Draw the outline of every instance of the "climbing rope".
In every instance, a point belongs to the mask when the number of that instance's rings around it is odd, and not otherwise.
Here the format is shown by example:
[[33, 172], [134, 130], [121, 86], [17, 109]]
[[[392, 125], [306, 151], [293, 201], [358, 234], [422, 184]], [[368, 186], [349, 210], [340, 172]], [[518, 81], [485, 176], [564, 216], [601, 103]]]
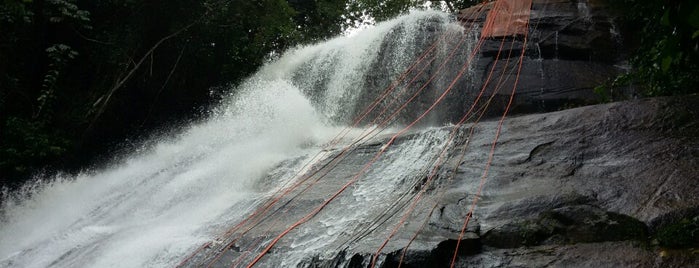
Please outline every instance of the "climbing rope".
[[[335, 155], [329, 162], [307, 175], [299, 179], [290, 187], [282, 186], [270, 201], [225, 233], [222, 239], [227, 239], [247, 224], [251, 223], [248, 229], [241, 234], [232, 242], [227, 243], [213, 261], [209, 262], [209, 267], [220, 258], [226, 249], [230, 248], [237, 240], [261, 222], [277, 212], [267, 214], [280, 200], [314, 177], [317, 179], [307, 184], [305, 188], [295, 196], [299, 196], [319, 181], [337, 166], [342, 159], [350, 152], [356, 149], [356, 145], [360, 144], [368, 137], [372, 137], [383, 131], [392, 120], [427, 87], [450, 59], [455, 55], [453, 51], [440, 66], [434, 75], [417, 90], [410, 99], [406, 101], [387, 118], [382, 121], [377, 127], [372, 127], [365, 130], [359, 139], [344, 148], [340, 153]], [[468, 59], [457, 75], [438, 99], [418, 117], [407, 126], [394, 135], [370, 161], [342, 187], [319, 206], [302, 218], [290, 226], [274, 238], [269, 245], [263, 249], [247, 267], [252, 267], [282, 238], [292, 230], [311, 219], [350, 186], [356, 182], [385, 152], [395, 141], [397, 137], [401, 136], [421, 120], [437, 106], [452, 89], [463, 75], [483, 43], [483, 38], [481, 37]], [[396, 82], [391, 83], [387, 89], [362, 113], [355, 120], [352, 126], [344, 129], [332, 140], [326, 148], [334, 148], [342, 138], [365, 119], [381, 102], [385, 100], [419, 63], [423, 61], [436, 46], [441, 38], [440, 37], [403, 73], [399, 77]], [[409, 212], [405, 214], [401, 222], [405, 221], [419, 201], [424, 191], [432, 180], [445, 155], [446, 150], [442, 150], [432, 171], [417, 198], [414, 198]], [[469, 110], [456, 126], [463, 124], [468, 118], [472, 118], [471, 114], [482, 96], [485, 89], [491, 78], [496, 64], [494, 64], [483, 87], [476, 100]], [[496, 142], [500, 134], [503, 120], [510, 108], [512, 101], [512, 95], [499, 124], [484, 175], [487, 176]], [[390, 102], [398, 101], [399, 97], [417, 78], [434, 60], [435, 56], [425, 66]], [[198, 253], [207, 248], [211, 248], [211, 241], [202, 246], [178, 265], [180, 267], [189, 261]], [[318, 158], [324, 150], [322, 150], [311, 159], [292, 178], [299, 177], [301, 172]], [[512, 94], [514, 94], [521, 70], [524, 48], [523, 48], [516, 79]], [[390, 105], [385, 105], [380, 113], [372, 122], [373, 125], [384, 115]], [[489, 99], [484, 109], [480, 109], [479, 121], [492, 100], [497, 89]], [[251, 250], [246, 250], [232, 265], [237, 266]], [[372, 268], [382, 248], [394, 234], [395, 230], [377, 252], [372, 263]], [[474, 204], [465, 221], [464, 228], [468, 225], [468, 221], [473, 211]], [[484, 181], [483, 177], [477, 195], [479, 197]], [[451, 133], [449, 140], [445, 145], [445, 149], [454, 137]], [[290, 201], [275, 210], [285, 207]], [[502, 43], [497, 55], [499, 59]], [[464, 35], [458, 46], [463, 42]], [[255, 248], [254, 243], [249, 249]], [[526, 34], [524, 47], [526, 47]], [[376, 129], [381, 129], [377, 134]], [[283, 212], [289, 212], [288, 208]], [[502, 81], [502, 74], [499, 80]], [[261, 242], [261, 238], [256, 242]], [[417, 232], [413, 238], [417, 236]], [[460, 238], [463, 234], [463, 229]]]
[[490, 82], [500, 56], [501, 51], [505, 43], [505, 39], [503, 39], [495, 59], [495, 61], [477, 97], [469, 109], [458, 123], [453, 128], [447, 141], [440, 152], [437, 162], [431, 170], [422, 188], [413, 201], [409, 209], [407, 210], [388, 236], [379, 247], [375, 253], [370, 267], [374, 268], [382, 250], [405, 222], [412, 213], [421, 199], [426, 190], [433, 180], [439, 169], [451, 143], [456, 135], [458, 129], [470, 115], [478, 103]]
[[[328, 148], [332, 148], [353, 128], [357, 126], [371, 111], [375, 109], [380, 102], [387, 97], [392, 90], [417, 66], [434, 50], [440, 41], [445, 37], [447, 32], [444, 32], [420, 57], [409, 66], [407, 70], [382, 93], [354, 122], [352, 126], [346, 128], [337, 135], [330, 144], [324, 147]], [[221, 238], [227, 238], [253, 219], [261, 219], [262, 215], [270, 210], [273, 205], [308, 180], [316, 175], [320, 170], [327, 170], [327, 168], [322, 168], [302, 179], [298, 180], [295, 184], [287, 188], [283, 188], [282, 194], [275, 194], [276, 197], [272, 199], [259, 209], [225, 233]], [[359, 139], [344, 148], [342, 153], [334, 158], [340, 159], [347, 154], [350, 148], [354, 148], [354, 145], [361, 143], [363, 139], [369, 135], [365, 134]], [[179, 267], [183, 265], [195, 255], [208, 247], [201, 247], [177, 266]], [[307, 165], [315, 161], [319, 154], [326, 149], [323, 149], [306, 164], [301, 170], [304, 170]], [[339, 161], [333, 161], [334, 162], [335, 167]], [[217, 256], [214, 262], [221, 257]], [[299, 174], [295, 174], [294, 177], [298, 177]], [[224, 247], [229, 247], [230, 243]]]
[[[486, 165], [477, 191], [463, 225], [459, 236], [450, 267], [454, 267], [458, 253], [459, 246], [469, 222], [472, 216], [485, 184], [493, 159], [496, 146], [502, 130], [502, 126], [512, 104], [519, 80], [523, 63], [524, 55], [526, 51], [526, 46], [528, 39], [528, 30], [524, 36], [522, 51], [520, 56], [518, 70], [509, 100], [504, 112], [498, 123], [497, 129], [492, 144]], [[526, 28], [528, 29], [528, 23]]]
[[[509, 61], [511, 57], [512, 50], [514, 43], [514, 38], [506, 61], [503, 65], [504, 67], [497, 85], [489, 98], [486, 102], [486, 104], [479, 108], [478, 117], [469, 128], [469, 132], [465, 139], [465, 144], [464, 144], [459, 157], [447, 178], [444, 185], [449, 185], [453, 180], [460, 165], [464, 160], [467, 150], [476, 128], [485, 114], [492, 101], [505, 83], [504, 77], [507, 70], [507, 66], [509, 66]], [[424, 227], [424, 225], [418, 229], [411, 238], [408, 243], [403, 249], [399, 263], [399, 268], [402, 264], [406, 253], [412, 243]], [[442, 200], [446, 190], [438, 191], [439, 193], [429, 215], [432, 215], [439, 203], [439, 200]], [[507, 76], [513, 75], [514, 68], [513, 68]], [[468, 121], [474, 117], [473, 116], [464, 121]]]
[[[452, 81], [444, 92], [421, 114], [407, 126], [391, 137], [390, 139], [370, 161], [364, 165], [362, 169], [357, 173], [351, 179], [329, 198], [315, 209], [299, 220], [294, 223], [273, 239], [270, 243], [253, 261], [248, 264], [248, 268], [253, 266], [260, 261], [263, 256], [282, 238], [288, 234], [291, 231], [309, 220], [318, 213], [350, 186], [354, 184], [386, 151], [395, 141], [400, 136], [404, 134], [418, 123], [438, 105], [446, 96], [465, 73], [479, 48], [482, 44], [483, 39], [480, 39], [476, 48], [467, 61], [463, 66], [457, 75]], [[446, 64], [444, 63], [439, 67], [442, 67]], [[431, 82], [431, 78], [426, 84]], [[402, 107], [403, 109], [406, 105], [405, 103]], [[425, 85], [421, 88], [424, 89]], [[411, 98], [410, 101], [415, 98]]]

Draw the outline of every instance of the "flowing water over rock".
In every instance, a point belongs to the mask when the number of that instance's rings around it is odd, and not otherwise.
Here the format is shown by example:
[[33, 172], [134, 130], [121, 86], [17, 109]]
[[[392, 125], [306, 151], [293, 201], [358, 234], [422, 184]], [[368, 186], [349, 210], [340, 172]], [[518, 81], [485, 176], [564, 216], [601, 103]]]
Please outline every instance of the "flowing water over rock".
[[291, 158], [301, 158], [315, 150], [312, 145], [327, 140], [336, 130], [323, 125], [317, 113], [308, 100], [293, 86], [279, 82], [271, 82], [253, 92], [245, 92], [234, 98], [230, 107], [208, 121], [188, 128], [176, 138], [161, 141], [146, 152], [134, 156], [105, 170], [90, 172], [74, 178], [59, 177], [25, 188], [21, 195], [30, 195], [30, 199], [12, 198], [5, 203], [3, 209], [3, 223], [0, 232], [0, 266], [35, 267], [142, 267], [147, 266], [156, 267], [172, 265], [195, 245], [207, 240], [221, 228], [247, 212], [267, 189], [256, 189], [260, 178], [275, 168], [300, 169], [294, 162], [279, 168], [279, 163]]
[[[216, 109], [206, 121], [188, 127], [175, 137], [158, 141], [153, 146], [103, 170], [90, 171], [76, 177], [55, 176], [25, 187], [18, 193], [7, 193], [2, 208], [2, 227], [0, 231], [0, 267], [160, 267], [174, 266], [201, 244], [214, 238], [245, 215], [268, 195], [289, 182], [322, 147], [385, 87], [411, 64], [439, 35], [444, 37], [437, 45], [435, 62], [420, 66], [425, 69], [444, 61], [459, 38], [471, 38], [461, 45], [454, 58], [462, 62], [475, 36], [465, 36], [461, 27], [442, 12], [416, 12], [379, 25], [352, 37], [341, 37], [321, 44], [298, 48], [288, 52], [237, 88], [227, 103]], [[440, 131], [433, 131], [393, 149], [387, 155], [389, 162], [371, 170], [369, 178], [401, 189], [374, 189], [368, 180], [356, 185], [357, 206], [368, 205], [405, 190], [396, 180], [402, 180], [401, 174], [415, 173], [430, 162], [424, 156], [431, 154], [444, 137]], [[333, 242], [328, 240], [320, 241], [316, 234], [293, 241], [298, 248], [311, 250]], [[353, 209], [354, 214], [336, 215], [338, 223], [359, 224], [364, 209]], [[432, 102], [434, 90], [425, 90], [425, 96], [405, 110], [412, 111]], [[397, 125], [411, 115], [406, 111], [395, 120]], [[324, 228], [329, 238], [342, 229]], [[435, 87], [448, 79], [439, 75], [431, 87]], [[359, 133], [351, 133], [341, 145]], [[396, 104], [386, 101], [379, 108]], [[456, 72], [448, 69], [445, 74]]]

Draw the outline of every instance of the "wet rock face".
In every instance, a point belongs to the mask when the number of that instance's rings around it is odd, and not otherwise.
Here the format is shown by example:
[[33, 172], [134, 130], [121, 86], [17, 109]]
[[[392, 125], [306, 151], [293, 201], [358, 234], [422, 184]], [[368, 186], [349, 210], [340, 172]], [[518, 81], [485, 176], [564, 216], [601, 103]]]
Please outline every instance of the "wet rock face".
[[515, 248], [523, 246], [535, 246], [547, 244], [569, 244], [632, 240], [643, 241], [647, 238], [646, 225], [630, 216], [604, 211], [599, 208], [588, 205], [577, 205], [558, 208], [541, 213], [535, 220], [519, 220], [510, 222], [490, 230], [484, 235], [482, 240], [485, 245], [500, 248]]
[[[341, 223], [336, 220], [358, 210], [346, 207], [360, 203], [364, 187], [389, 191], [386, 179], [370, 174], [358, 182], [360, 186], [350, 189], [307, 223], [284, 238], [263, 261], [259, 267], [284, 266], [285, 253], [298, 251], [304, 260], [291, 266], [306, 267], [368, 267], [376, 251], [395, 226], [402, 226], [381, 251], [378, 267], [449, 267], [458, 240], [457, 267], [699, 267], [699, 255], [695, 252], [699, 209], [699, 95], [670, 98], [658, 98], [590, 106], [549, 113], [513, 117], [506, 120], [488, 177], [464, 236], [459, 236], [479, 183], [498, 121], [485, 121], [476, 126], [463, 162], [455, 162], [467, 137], [460, 135], [450, 151], [445, 166], [458, 167], [454, 177], [449, 179], [452, 168], [440, 170], [434, 183], [425, 194], [407, 221], [400, 223], [400, 219], [424, 182], [424, 173], [418, 173], [413, 177], [393, 169], [403, 179], [395, 181], [399, 195], [389, 195], [361, 209], [363, 217], [352, 218], [352, 222]], [[265, 222], [242, 237], [213, 267], [229, 267], [232, 260], [245, 253], [246, 241], [270, 239], [318, 204], [361, 165], [371, 159], [387, 140], [379, 138], [376, 142], [368, 143], [349, 153], [350, 160], [339, 166], [316, 187], [294, 201], [294, 206], [281, 208], [289, 212], [271, 223]], [[322, 248], [304, 251], [304, 243], [339, 227], [343, 230], [323, 239], [337, 239]], [[438, 130], [402, 137], [395, 146], [413, 148], [421, 136]], [[388, 163], [378, 162], [376, 169], [388, 168]], [[467, 134], [472, 126], [466, 124], [462, 129]], [[387, 162], [399, 159], [388, 157]], [[212, 252], [203, 251], [202, 257]]]
[[[472, 230], [479, 230], [481, 249], [476, 253], [460, 254], [457, 267], [564, 266], [592, 266], [691, 267], [699, 264], [699, 256], [686, 248], [695, 247], [699, 212], [699, 166], [698, 149], [699, 95], [679, 98], [662, 98], [587, 107], [546, 114], [519, 117], [506, 121], [506, 133], [500, 141], [491, 173], [475, 213]], [[460, 166], [455, 184], [443, 185], [448, 193], [442, 201], [439, 217], [435, 217], [430, 227], [440, 230], [458, 229], [460, 222], [452, 219], [467, 214], [469, 201], [477, 187], [472, 181], [482, 173], [483, 151], [490, 143], [473, 140], [472, 153], [468, 153]], [[662, 247], [678, 247], [683, 249], [666, 251]], [[484, 125], [482, 134], [489, 133]]]
[[[623, 39], [614, 22], [615, 16], [609, 13], [603, 1], [573, 0], [538, 0], [533, 3], [526, 49], [514, 105], [513, 113], [532, 113], [554, 111], [587, 104], [597, 103], [599, 99], [592, 89], [619, 75], [623, 70], [626, 58], [623, 46]], [[486, 39], [481, 48], [479, 57], [474, 67], [478, 83], [468, 86], [471, 95], [477, 95], [492, 69], [496, 78], [502, 71], [505, 61], [510, 60], [510, 66], [516, 63], [524, 43], [523, 37], [515, 37], [514, 45], [511, 37], [501, 38]], [[475, 19], [476, 9], [462, 10], [458, 18], [468, 24], [473, 23], [482, 24], [486, 17], [484, 12]], [[515, 82], [515, 75], [510, 73], [495, 100], [504, 103], [509, 96]], [[501, 114], [505, 105], [495, 105], [490, 115]], [[633, 91], [618, 92], [620, 98], [633, 96]], [[493, 92], [495, 85], [485, 87], [487, 93]], [[461, 103], [452, 105], [457, 108]], [[467, 97], [466, 102], [473, 100]]]
[[[682, 98], [664, 98], [586, 107], [558, 112], [512, 118], [506, 122], [507, 130], [500, 143], [486, 187], [459, 249], [456, 267], [544, 267], [548, 266], [579, 267], [691, 267], [699, 265], [699, 257], [692, 250], [699, 217], [699, 176], [697, 121], [699, 117], [699, 95]], [[396, 243], [385, 253], [382, 267], [397, 267], [402, 258], [402, 267], [449, 267], [459, 231], [477, 186], [473, 179], [479, 177], [490, 140], [476, 137], [471, 141], [472, 152], [467, 154], [452, 183], [442, 179], [436, 192], [446, 191], [429, 222], [403, 257], [404, 240]], [[355, 260], [370, 258], [373, 247], [358, 247]], [[480, 137], [489, 136], [494, 121], [476, 131]], [[411, 235], [421, 225], [408, 223], [404, 232]], [[371, 235], [381, 237], [385, 235], [378, 232]], [[681, 248], [669, 250], [663, 247]], [[430, 243], [439, 238], [439, 243]]]
[[[586, 107], [559, 112], [513, 118], [505, 124], [507, 133], [500, 141], [491, 173], [474, 216], [480, 224], [482, 249], [479, 253], [459, 256], [460, 267], [561, 266], [597, 266], [686, 267], [699, 265], [699, 256], [686, 248], [695, 247], [699, 212], [699, 169], [697, 132], [699, 125], [685, 120], [688, 115], [695, 123], [699, 117], [698, 95], [679, 98], [664, 98]], [[471, 199], [476, 186], [466, 184], [469, 178], [478, 177], [483, 169], [474, 164], [486, 160], [475, 150], [464, 157], [471, 160], [461, 165], [458, 177], [464, 184], [458, 183], [449, 186], [449, 196], [443, 200], [444, 215], [466, 215], [468, 208], [461, 199]], [[667, 251], [655, 246], [680, 248], [684, 250]], [[474, 147], [487, 146], [487, 142]]]
[[[425, 20], [422, 25], [424, 34], [415, 40], [413, 46], [420, 48], [414, 51], [412, 57], [417, 59], [440, 35], [445, 34], [445, 39], [437, 46], [435, 59], [420, 61], [408, 77], [404, 82], [417, 91], [425, 83], [425, 87], [397, 118], [400, 123], [408, 124], [435, 101], [448, 88], [452, 88], [441, 103], [421, 124], [434, 125], [458, 122], [483, 89], [486, 97], [497, 91], [485, 117], [495, 117], [502, 114], [517, 81], [515, 98], [511, 114], [541, 113], [598, 103], [602, 99], [594, 92], [594, 88], [617, 77], [626, 67], [626, 54], [622, 36], [615, 23], [615, 16], [608, 11], [603, 1], [579, 0], [538, 0], [533, 2], [526, 44], [524, 36], [488, 38], [479, 43], [480, 32], [486, 19], [487, 12], [495, 2], [485, 5], [486, 10], [479, 13], [473, 8], [462, 11], [457, 17], [468, 33], [460, 37], [451, 26], [447, 35], [439, 20]], [[394, 60], [394, 43], [389, 42], [382, 45], [378, 59], [369, 69], [373, 70], [364, 77], [367, 90], [358, 103], [370, 103], [393, 81], [385, 75], [393, 72], [387, 69]], [[634, 95], [630, 88], [613, 93], [613, 99], [628, 99]], [[452, 85], [452, 81], [462, 69], [464, 62], [469, 64], [463, 76]], [[390, 34], [388, 40], [398, 40], [402, 33], [399, 28]], [[517, 68], [523, 50], [524, 56], [520, 73], [517, 80]], [[411, 94], [404, 94], [400, 101], [406, 101]], [[471, 50], [477, 50], [475, 57], [471, 57]], [[369, 119], [377, 115], [370, 114]]]
[[[543, 267], [547, 266], [582, 267], [691, 267], [699, 265], [699, 256], [691, 248], [695, 247], [699, 213], [699, 161], [696, 154], [698, 146], [699, 95], [680, 98], [663, 98], [585, 107], [558, 112], [512, 118], [506, 122], [506, 133], [501, 139], [487, 183], [459, 250], [456, 267]], [[407, 250], [402, 267], [449, 267], [458, 233], [478, 185], [473, 179], [480, 176], [490, 141], [475, 137], [453, 183], [442, 179], [437, 191], [447, 191], [439, 201], [439, 207], [412, 247], [439, 237], [443, 242], [420, 250]], [[386, 253], [384, 267], [397, 267], [404, 244], [396, 243], [394, 250]], [[475, 131], [482, 137], [491, 134], [487, 125]], [[408, 225], [408, 233], [421, 227]]]

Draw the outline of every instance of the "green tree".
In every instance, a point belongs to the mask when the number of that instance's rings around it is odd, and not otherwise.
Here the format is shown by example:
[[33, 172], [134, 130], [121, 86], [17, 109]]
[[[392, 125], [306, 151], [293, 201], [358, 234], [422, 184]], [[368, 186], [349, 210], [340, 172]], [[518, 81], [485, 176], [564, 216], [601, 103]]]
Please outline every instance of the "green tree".
[[685, 93], [699, 92], [699, 2], [691, 0], [646, 1], [638, 0], [623, 0], [621, 1], [612, 1], [624, 21], [627, 28], [632, 29], [633, 33], [627, 35], [635, 45], [636, 51], [632, 54], [631, 61], [634, 68], [632, 72], [617, 79], [617, 84], [633, 84], [639, 86], [643, 94], [651, 96], [658, 95], [687, 94]]
[[107, 155], [127, 138], [136, 139], [148, 136], [151, 131], [179, 121], [193, 119], [200, 115], [197, 111], [215, 101], [210, 89], [225, 87], [250, 75], [271, 56], [299, 43], [312, 42], [340, 33], [347, 1], [216, 0], [135, 1], [131, 0], [3, 0], [0, 4], [0, 171], [1, 186], [19, 182], [44, 168], [75, 169], [100, 160], [100, 155]]

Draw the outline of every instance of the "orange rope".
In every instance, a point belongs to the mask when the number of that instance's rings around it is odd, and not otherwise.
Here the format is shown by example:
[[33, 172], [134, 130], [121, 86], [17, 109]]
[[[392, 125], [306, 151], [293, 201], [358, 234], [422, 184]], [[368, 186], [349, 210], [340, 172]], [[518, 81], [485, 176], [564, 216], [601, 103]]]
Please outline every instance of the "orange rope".
[[[318, 170], [309, 176], [292, 187], [286, 191], [280, 196], [265, 206], [263, 213], [267, 212], [270, 208], [284, 196], [288, 195], [287, 194], [318, 173], [318, 172], [322, 170]], [[352, 145], [360, 143], [363, 139], [367, 137], [377, 129], [373, 129], [368, 133], [366, 133], [352, 144], [346, 147], [343, 151], [340, 156], [336, 156], [336, 159], [334, 159], [331, 169], [339, 164], [339, 160], [335, 161], [337, 159], [342, 159], [352, 146]], [[420, 60], [413, 64], [410, 68], [414, 68], [420, 61], [424, 59], [426, 55], [434, 49], [442, 37], [446, 35], [446, 31], [430, 48], [425, 54], [424, 52]], [[331, 171], [327, 171], [304, 189], [302, 193], [319, 181], [323, 177]], [[363, 114], [361, 118], [355, 122], [355, 127], [360, 121], [360, 120], [370, 112], [370, 110]], [[380, 100], [374, 103], [371, 107], [372, 110], [380, 101]], [[220, 254], [212, 261], [214, 262], [222, 256]], [[249, 231], [252, 227], [239, 235], [241, 236]], [[259, 219], [255, 224], [259, 223], [263, 218], [258, 218]], [[235, 229], [239, 229], [240, 226], [236, 226]], [[398, 83], [393, 83], [394, 87]], [[231, 244], [230, 242], [226, 247], [230, 246]], [[385, 124], [388, 120], [384, 121], [384, 125]], [[385, 96], [388, 94], [382, 94]], [[415, 79], [411, 80], [414, 81]]]
[[[260, 261], [263, 256], [282, 238], [292, 230], [309, 220], [323, 209], [332, 201], [349, 187], [357, 181], [363, 173], [367, 171], [379, 157], [383, 155], [389, 146], [393, 144], [398, 137], [406, 132], [419, 122], [439, 104], [453, 88], [466, 71], [476, 53], [472, 53], [468, 60], [461, 69], [455, 79], [450, 84], [446, 90], [439, 96], [435, 102], [416, 119], [407, 126], [391, 137], [391, 138], [382, 148], [371, 161], [370, 161], [348, 182], [333, 195], [314, 210], [293, 224], [276, 237], [247, 267], [250, 268]], [[476, 48], [479, 48], [483, 41], [482, 38]], [[474, 52], [479, 50], [474, 48]], [[443, 64], [439, 67], [442, 67], [446, 64]], [[427, 83], [431, 82], [431, 78]], [[406, 104], [401, 107], [404, 108]]]
[[[528, 39], [528, 32], [524, 34], [523, 48], [520, 57], [518, 71], [508, 103], [504, 112], [498, 123], [498, 125], [485, 168], [481, 178], [478, 190], [474, 198], [461, 230], [450, 266], [453, 268], [455, 264], [458, 253], [459, 246], [474, 210], [482, 192], [483, 187], [486, 181], [489, 169], [492, 163], [493, 158], [498, 139], [499, 139], [504, 121], [511, 107], [520, 77], [525, 52]], [[526, 27], [528, 30], [528, 22]]]
[[[447, 142], [443, 148], [435, 165], [423, 185], [421, 190], [416, 197], [413, 198], [413, 201], [410, 207], [405, 213], [388, 236], [379, 247], [375, 253], [370, 267], [374, 267], [381, 252], [390, 240], [403, 225], [416, 207], [429, 186], [432, 182], [443, 161], [450, 143], [453, 141], [461, 125], [467, 120], [478, 103], [490, 82], [501, 54], [506, 38], [503, 38], [499, 47], [497, 55], [485, 81], [477, 97], [472, 105], [462, 118], [453, 128]], [[481, 113], [481, 118], [485, 111], [495, 95], [498, 88], [501, 84], [506, 68], [504, 68], [496, 85], [496, 90], [494, 90], [486, 105]], [[417, 236], [418, 230], [409, 243]], [[402, 263], [403, 255], [399, 264], [400, 265]], [[514, 38], [512, 41], [512, 45], [514, 45]], [[507, 61], [509, 63], [509, 56]], [[405, 253], [404, 249], [403, 256]]]
[[[380, 125], [385, 127], [392, 118], [394, 118], [397, 113], [401, 110], [405, 108], [405, 104], [404, 106], [400, 108], [397, 112], [393, 114], [388, 118], [381, 123], [382, 124]], [[465, 37], [463, 34], [459, 42], [456, 47], [455, 47], [453, 52], [457, 51], [460, 46], [463, 42]], [[383, 111], [381, 113], [376, 119], [377, 119], [381, 118], [381, 117], [387, 109], [387, 107], [385, 107]], [[413, 98], [411, 98], [408, 102], [412, 101], [420, 92], [416, 92]], [[466, 32], [470, 32], [470, 28], [471, 29], [473, 25], [472, 23], [470, 27], [469, 25], [469, 30]], [[409, 83], [411, 84], [416, 78], [417, 80], [417, 74], [416, 77]], [[438, 74], [433, 75], [436, 77]], [[375, 121], [372, 123], [376, 123], [376, 120]], [[397, 98], [393, 100], [397, 100]], [[424, 89], [424, 88], [425, 87], [421, 88]], [[426, 83], [427, 84], [430, 82]]]
[[[505, 81], [503, 81], [504, 75], [507, 69], [506, 66], [509, 66], [509, 62], [511, 55], [512, 50], [514, 43], [514, 37], [512, 44], [510, 48], [510, 52], [504, 65], [503, 71], [500, 76], [499, 80], [495, 89], [488, 100], [484, 106], [480, 108], [479, 116], [470, 127], [469, 133], [467, 137], [459, 158], [447, 179], [446, 186], [453, 180], [457, 171], [465, 156], [466, 152], [474, 133], [475, 128], [479, 123], [487, 110], [493, 99], [502, 87]], [[408, 249], [413, 242], [424, 227], [424, 225], [418, 229], [408, 242], [407, 246], [403, 249], [399, 263], [399, 267], [401, 267], [406, 253]], [[445, 191], [440, 191], [439, 195], [436, 200], [442, 200]], [[437, 201], [430, 211], [430, 216], [434, 211], [439, 203]]]
[[183, 260], [178, 264], [174, 267], [178, 268], [183, 266], [196, 256], [197, 253], [200, 252], [206, 248], [207, 248], [212, 245], [212, 242], [210, 241], [205, 243]]
[[[332, 148], [348, 133], [350, 129], [356, 127], [383, 99], [387, 97], [390, 92], [421, 62], [422, 62], [427, 55], [434, 50], [439, 42], [446, 35], [446, 31], [415, 61], [401, 74], [397, 80], [390, 84], [387, 88], [372, 104], [368, 106], [362, 114], [355, 119], [353, 125], [345, 128], [334, 137], [326, 148]], [[272, 206], [284, 196], [295, 189], [313, 175], [311, 175], [305, 179], [298, 181], [295, 185], [285, 189], [283, 187], [274, 195], [278, 195], [280, 191], [284, 190], [281, 195], [265, 204], [262, 209], [259, 209], [232, 228], [227, 231], [221, 236], [218, 238], [227, 238], [250, 220], [260, 214], [266, 213], [269, 209]], [[204, 249], [209, 242], [200, 247], [196, 250], [187, 258], [181, 262], [175, 267], [180, 267], [187, 263], [193, 257]], [[324, 149], [321, 149], [318, 153], [307, 162], [293, 177], [296, 177], [300, 175], [300, 171], [304, 170], [308, 165], [314, 162]]]
[[[404, 105], [394, 113], [388, 118], [383, 121], [379, 124], [379, 128], [383, 128], [384, 129], [391, 120], [392, 119], [398, 114], [398, 112], [402, 111], [407, 105]], [[358, 143], [369, 135], [374, 133], [378, 128], [375, 128], [370, 131], [357, 140], [355, 143]], [[312, 186], [316, 183], [323, 177], [328, 173], [331, 171], [328, 171], [320, 177], [315, 180], [311, 185], [307, 186], [307, 188], [302, 191], [302, 193], [306, 191], [308, 187]], [[454, 48], [454, 49], [450, 55], [449, 59], [453, 56], [456, 51], [458, 51], [458, 47]], [[431, 78], [433, 79], [438, 75], [436, 74]], [[412, 101], [415, 98], [411, 98], [408, 102]], [[372, 124], [376, 123], [376, 118], [372, 123]], [[442, 64], [441, 68], [443, 68], [445, 64]], [[346, 151], [342, 153], [344, 154], [348, 153]], [[415, 77], [411, 82], [415, 81]], [[423, 85], [422, 89], [426, 88]], [[416, 97], [419, 92], [415, 94]], [[333, 167], [337, 165], [337, 163], [333, 166]], [[381, 117], [377, 117], [377, 119], [379, 118]]]
[[[305, 179], [299, 183], [285, 190], [280, 197], [276, 198], [271, 202], [270, 202], [266, 205], [261, 213], [260, 214], [260, 210], [257, 211], [250, 216], [246, 219], [227, 232], [226, 235], [232, 234], [236, 230], [238, 229], [249, 220], [255, 217], [258, 213], [261, 215], [262, 213], [266, 213], [270, 208], [284, 196], [291, 192], [294, 189], [301, 185], [307, 179], [311, 177], [316, 174], [318, 173], [316, 172], [310, 176]], [[397, 84], [398, 83], [393, 83], [382, 95], [381, 97], [377, 98], [377, 99], [355, 122], [354, 125], [355, 126], [369, 114], [381, 101], [382, 100], [393, 90]], [[410, 126], [411, 127], [418, 121], [422, 119], [425, 115], [427, 113], [433, 109], [435, 107], [437, 103], [441, 102], [441, 101], [445, 95], [444, 93], [428, 110], [421, 116], [411, 124], [408, 128], [407, 128], [403, 130], [407, 130]], [[406, 74], [418, 64], [431, 50], [433, 50], [437, 43], [437, 42], [434, 43], [428, 51], [421, 56], [419, 60], [414, 63], [409, 69], [408, 71], [404, 72], [404, 74]], [[206, 247], [208, 245], [204, 245], [206, 246], [203, 246], [199, 249], [193, 254], [182, 262], [179, 266], [185, 263], [191, 259], [196, 253]], [[396, 115], [399, 112], [395, 112], [389, 119], [384, 121], [382, 124], [383, 125]], [[386, 147], [393, 143], [393, 142], [397, 136], [394, 136]], [[345, 132], [343, 135], [344, 130], [335, 137], [347, 135], [346, 134]], [[376, 158], [378, 158], [385, 150], [385, 148], [384, 148]], [[367, 168], [372, 164], [375, 159], [374, 160], [367, 164]], [[399, 110], [398, 108], [399, 111], [405, 108], [406, 104], [404, 104]], [[453, 81], [450, 86], [449, 90], [453, 87], [454, 83]], [[312, 161], [319, 155], [317, 155], [312, 158], [310, 162], [314, 162]], [[405, 76], [406, 75], [401, 75], [401, 79], [400, 77], [399, 80], [402, 80]], [[427, 84], [433, 80], [434, 76], [426, 83]], [[334, 195], [330, 200], [327, 201], [330, 201], [336, 197], [338, 195]], [[459, 78], [462, 74], [463, 76], [463, 71], [458, 75]], [[336, 143], [338, 142], [333, 142], [333, 147]], [[415, 79], [415, 78], [410, 82], [411, 84]], [[289, 228], [293, 229], [295, 227], [293, 226]], [[405, 131], [401, 131], [402, 132], [397, 135], [403, 134], [401, 133]], [[346, 153], [346, 149], [343, 153], [343, 154]], [[479, 47], [481, 43], [483, 42], [479, 42]], [[365, 138], [368, 135], [364, 135]], [[412, 101], [413, 98], [408, 102]], [[442, 64], [442, 68], [443, 66], [445, 64]], [[423, 90], [424, 88], [426, 86], [423, 86]], [[320, 209], [322, 209], [323, 205]], [[228, 247], [230, 244], [226, 246]], [[343, 189], [346, 188], [345, 186]], [[314, 214], [318, 212], [313, 213]], [[361, 171], [360, 174], [362, 173]], [[296, 176], [299, 174], [295, 175]]]
[[427, 188], [434, 178], [445, 156], [450, 143], [452, 142], [458, 130], [458, 128], [469, 116], [478, 103], [490, 82], [500, 56], [500, 53], [504, 45], [505, 38], [504, 40], [503, 38], [494, 63], [476, 99], [468, 111], [456, 125], [450, 133], [449, 137], [442, 149], [435, 165], [431, 171], [421, 190], [414, 199], [409, 209], [407, 210], [388, 236], [379, 247], [375, 253], [370, 266], [371, 268], [375, 267], [376, 262], [380, 254], [383, 249], [393, 237], [411, 214], [421, 199]]

